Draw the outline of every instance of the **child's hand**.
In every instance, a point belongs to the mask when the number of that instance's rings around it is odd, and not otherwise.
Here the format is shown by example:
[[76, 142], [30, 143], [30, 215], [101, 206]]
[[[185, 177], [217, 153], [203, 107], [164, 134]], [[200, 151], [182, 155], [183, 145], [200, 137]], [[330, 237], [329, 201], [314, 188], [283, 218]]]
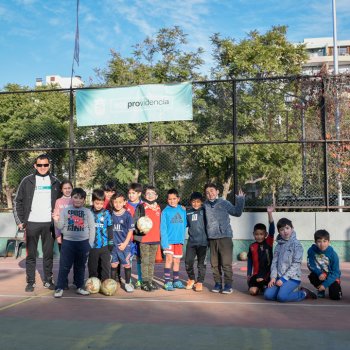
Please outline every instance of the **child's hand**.
[[276, 282], [276, 279], [275, 278], [271, 278], [270, 282], [268, 284], [269, 289], [270, 288], [274, 286]]
[[56, 237], [57, 242], [58, 244], [62, 244], [62, 236], [60, 235]]
[[280, 278], [278, 281], [277, 279], [276, 285], [280, 287], [283, 285], [283, 282]]
[[320, 281], [323, 281], [327, 278], [327, 274], [323, 273], [318, 276], [318, 277]]
[[242, 190], [241, 188], [238, 192], [238, 196], [245, 196], [245, 194]]
[[121, 251], [124, 251], [127, 245], [126, 246], [125, 242], [121, 243], [118, 245], [118, 246]]
[[318, 291], [322, 292], [320, 291], [325, 291], [326, 288], [322, 285], [321, 284], [318, 288], [317, 287]]
[[267, 207], [267, 212], [270, 213], [274, 212], [275, 211], [275, 207], [272, 205]]
[[59, 214], [52, 213], [52, 217], [55, 222], [58, 222], [59, 218]]

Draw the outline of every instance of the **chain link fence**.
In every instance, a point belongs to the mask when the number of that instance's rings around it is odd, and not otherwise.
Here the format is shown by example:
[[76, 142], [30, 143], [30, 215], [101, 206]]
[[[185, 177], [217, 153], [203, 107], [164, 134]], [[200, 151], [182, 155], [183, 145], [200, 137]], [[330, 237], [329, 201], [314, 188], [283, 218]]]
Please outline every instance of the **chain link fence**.
[[38, 154], [48, 153], [52, 160], [52, 172], [61, 179], [71, 178], [76, 185], [84, 188], [89, 192], [113, 178], [120, 189], [125, 192], [130, 181], [156, 185], [160, 192], [159, 201], [165, 205], [166, 190], [173, 187], [178, 188], [185, 205], [192, 191], [202, 191], [205, 183], [212, 181], [218, 183], [224, 196], [234, 201], [234, 195], [240, 188], [247, 193], [247, 209], [260, 210], [273, 202], [277, 207], [289, 210], [333, 210], [350, 208], [350, 181], [348, 176], [350, 164], [350, 76], [330, 77], [279, 77], [260, 79], [241, 79], [226, 81], [209, 81], [193, 83], [193, 121], [165, 122], [146, 124], [128, 124], [88, 127], [77, 127], [74, 115], [74, 90], [50, 89], [12, 91], [0, 92], [0, 171], [1, 180], [0, 205], [3, 210], [11, 208], [14, 194], [22, 178], [33, 171], [33, 161]]

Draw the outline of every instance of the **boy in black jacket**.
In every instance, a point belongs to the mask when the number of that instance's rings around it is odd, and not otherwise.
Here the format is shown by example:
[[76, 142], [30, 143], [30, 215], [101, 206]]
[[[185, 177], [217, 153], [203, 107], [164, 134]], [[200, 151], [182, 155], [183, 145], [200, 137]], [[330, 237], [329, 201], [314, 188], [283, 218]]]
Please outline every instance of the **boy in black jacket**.
[[267, 209], [268, 214], [269, 228], [267, 233], [265, 225], [261, 223], [255, 224], [253, 233], [255, 241], [249, 247], [247, 266], [247, 280], [250, 294], [254, 296], [259, 294], [259, 292], [263, 293], [270, 279], [270, 270], [273, 256], [272, 252], [274, 240], [275, 228], [273, 217], [274, 206], [269, 206]]
[[[205, 261], [208, 243], [208, 240], [205, 227], [205, 218], [203, 206], [203, 197], [201, 193], [197, 192], [193, 192], [190, 197], [191, 208], [187, 210], [188, 240], [186, 250], [185, 265], [188, 278], [186, 289], [188, 290], [193, 289], [198, 292], [203, 291], [203, 285], [206, 269]], [[196, 256], [197, 258], [198, 277], [196, 282], [195, 278], [194, 263]]]

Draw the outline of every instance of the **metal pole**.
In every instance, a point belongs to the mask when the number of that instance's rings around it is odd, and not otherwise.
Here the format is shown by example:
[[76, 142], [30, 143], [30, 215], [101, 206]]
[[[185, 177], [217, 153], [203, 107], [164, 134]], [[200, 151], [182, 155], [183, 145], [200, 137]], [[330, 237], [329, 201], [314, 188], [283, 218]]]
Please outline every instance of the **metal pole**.
[[305, 109], [304, 111], [305, 105], [303, 101], [302, 104], [302, 129], [302, 191], [305, 198], [306, 196], [306, 164], [307, 166], [306, 159], [306, 146], [305, 141], [306, 137], [305, 130]]
[[72, 182], [75, 187], [75, 175], [75, 152], [73, 148], [74, 146], [74, 101], [73, 90], [71, 86], [70, 93], [70, 109], [69, 130], [69, 178]]
[[322, 78], [322, 96], [320, 101], [321, 113], [322, 130], [323, 146], [323, 157], [324, 179], [324, 200], [327, 212], [329, 211], [329, 200], [328, 171], [328, 146], [326, 140], [327, 142], [327, 131], [326, 114], [326, 110], [324, 93], [325, 83], [324, 85], [324, 80]]
[[[332, 4], [333, 26], [333, 53], [334, 75], [335, 77], [332, 83], [336, 84], [336, 78], [339, 72], [338, 65], [338, 57], [337, 34], [336, 11], [336, 0], [332, 0]], [[337, 90], [335, 90], [335, 117], [336, 139], [339, 140], [340, 138], [340, 113], [338, 101]], [[337, 177], [337, 190], [338, 194], [337, 198], [338, 206], [343, 206], [342, 189], [342, 182], [340, 172], [338, 172]], [[341, 166], [340, 152], [337, 152], [337, 168], [339, 169]], [[339, 149], [340, 144], [337, 142], [337, 146]], [[344, 210], [340, 209], [338, 210], [341, 212]]]
[[337, 75], [338, 73], [338, 56], [337, 37], [337, 33], [336, 14], [336, 0], [332, 0], [332, 5], [333, 25], [333, 58], [334, 70], [334, 74]]
[[148, 166], [149, 180], [149, 184], [153, 186], [154, 186], [155, 183], [154, 178], [154, 173], [153, 154], [153, 150], [151, 146], [152, 144], [152, 126], [150, 121], [148, 124]]
[[[232, 101], [233, 107], [232, 105], [233, 117], [233, 190], [234, 194], [238, 194], [238, 174], [237, 167], [238, 169], [237, 152], [237, 100], [237, 84], [236, 80], [232, 80]], [[234, 205], [236, 200], [236, 196], [234, 196]]]

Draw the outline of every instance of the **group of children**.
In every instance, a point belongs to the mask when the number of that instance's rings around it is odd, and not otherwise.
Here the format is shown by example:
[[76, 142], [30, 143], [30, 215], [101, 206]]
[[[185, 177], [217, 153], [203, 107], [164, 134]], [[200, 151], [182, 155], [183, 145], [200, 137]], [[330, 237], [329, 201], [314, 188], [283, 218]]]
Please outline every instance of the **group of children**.
[[301, 266], [303, 255], [303, 248], [296, 236], [292, 222], [286, 218], [280, 219], [277, 223], [278, 235], [276, 239], [277, 243], [273, 252], [273, 247], [275, 228], [273, 217], [272, 218], [273, 207], [268, 207], [269, 228], [267, 233], [265, 225], [260, 223], [255, 225], [253, 234], [255, 241], [249, 246], [247, 274], [249, 292], [252, 296], [263, 292], [266, 300], [275, 300], [280, 302], [301, 301], [307, 298], [315, 299], [325, 297], [325, 290], [329, 288], [329, 297], [333, 300], [339, 300], [342, 296], [342, 292], [340, 284], [340, 276], [339, 259], [336, 252], [330, 245], [330, 234], [325, 230], [317, 230], [314, 235], [314, 239], [315, 243], [308, 249], [307, 258], [307, 265], [310, 271], [309, 278], [311, 284], [317, 289], [317, 294], [305, 287], [300, 287], [302, 275]]
[[[78, 294], [85, 295], [90, 293], [84, 289], [85, 266], [88, 265], [89, 277], [97, 277], [102, 281], [111, 278], [121, 282], [121, 271], [120, 267], [124, 267], [125, 279], [124, 289], [130, 293], [137, 287], [148, 293], [159, 288], [158, 284], [154, 281], [154, 270], [157, 251], [161, 247], [165, 256], [164, 277], [164, 290], [171, 291], [178, 289], [192, 289], [198, 292], [202, 291], [206, 270], [205, 264], [208, 247], [210, 247], [210, 259], [215, 284], [211, 291], [217, 293], [232, 294], [232, 257], [233, 253], [232, 232], [229, 216], [241, 216], [244, 206], [245, 195], [241, 190], [236, 198], [236, 205], [219, 197], [219, 191], [216, 185], [211, 182], [204, 187], [205, 199], [200, 192], [192, 192], [190, 199], [190, 208], [181, 207], [178, 190], [172, 189], [167, 192], [167, 206], [162, 210], [157, 202], [158, 192], [154, 185], [142, 188], [141, 184], [133, 183], [129, 185], [127, 196], [117, 190], [114, 181], [107, 182], [103, 189], [95, 189], [92, 194], [92, 208], [85, 208], [86, 192], [80, 188], [74, 188], [68, 180], [61, 183], [62, 197], [57, 201], [53, 216], [61, 256], [57, 283], [54, 297], [62, 297], [64, 289], [68, 289], [68, 275], [73, 265], [73, 279]], [[318, 290], [317, 296], [307, 288], [300, 288], [303, 249], [297, 238], [291, 221], [285, 218], [279, 220], [277, 224], [278, 233], [276, 246], [273, 253], [275, 226], [272, 215], [274, 207], [268, 207], [269, 229], [263, 224], [255, 225], [253, 234], [255, 242], [250, 245], [248, 256], [248, 285], [251, 296], [263, 293], [267, 300], [298, 301], [310, 297], [324, 297], [328, 287], [330, 299], [340, 299], [341, 295], [339, 263], [338, 256], [329, 244], [329, 233], [322, 229], [315, 233], [315, 244], [308, 250], [308, 266], [311, 272], [309, 276], [310, 281]], [[186, 249], [185, 264], [188, 280], [186, 286], [180, 281], [179, 271], [187, 227], [188, 237]], [[147, 232], [142, 232], [136, 223], [144, 215], [152, 220], [152, 228]], [[131, 280], [132, 258], [136, 256], [137, 281], [133, 284]], [[194, 268], [195, 259], [198, 267], [197, 279]]]

